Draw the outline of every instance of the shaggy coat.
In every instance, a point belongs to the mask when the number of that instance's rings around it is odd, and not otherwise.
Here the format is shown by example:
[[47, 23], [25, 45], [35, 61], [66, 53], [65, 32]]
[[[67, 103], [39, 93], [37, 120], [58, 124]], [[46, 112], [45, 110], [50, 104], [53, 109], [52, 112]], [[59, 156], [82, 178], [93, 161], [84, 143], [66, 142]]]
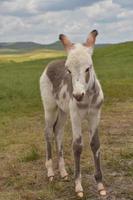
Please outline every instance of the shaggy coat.
[[69, 39], [64, 35], [60, 35], [60, 39], [66, 50], [68, 55], [66, 60], [57, 60], [52, 62], [47, 65], [40, 79], [40, 86], [42, 101], [44, 106], [45, 116], [45, 127], [46, 149], [46, 163], [47, 173], [49, 180], [53, 180], [54, 175], [52, 159], [52, 134], [54, 133], [56, 140], [59, 162], [59, 170], [62, 178], [67, 179], [68, 175], [65, 166], [63, 155], [63, 148], [62, 144], [63, 132], [67, 114], [69, 113], [71, 118], [73, 137], [73, 149], [75, 165], [75, 190], [78, 196], [81, 197], [83, 196], [83, 190], [81, 182], [80, 159], [83, 144], [82, 139], [82, 134], [81, 125], [82, 119], [86, 117], [88, 120], [89, 125], [90, 145], [93, 153], [95, 166], [95, 178], [98, 185], [98, 190], [102, 196], [106, 194], [102, 181], [102, 174], [100, 164], [100, 145], [98, 133], [98, 126], [100, 118], [101, 107], [103, 102], [103, 94], [101, 86], [98, 80], [94, 70], [92, 58], [92, 52], [95, 41], [97, 35], [97, 31], [93, 30], [89, 35], [85, 44], [75, 44], [71, 43]]

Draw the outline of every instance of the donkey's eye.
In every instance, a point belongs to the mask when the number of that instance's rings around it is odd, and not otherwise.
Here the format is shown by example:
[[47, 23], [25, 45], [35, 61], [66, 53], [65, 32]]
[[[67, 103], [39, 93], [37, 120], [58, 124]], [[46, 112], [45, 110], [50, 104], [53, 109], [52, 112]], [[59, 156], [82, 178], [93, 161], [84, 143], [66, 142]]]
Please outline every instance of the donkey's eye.
[[68, 68], [67, 71], [70, 75], [71, 73], [71, 72]]
[[87, 72], [88, 72], [90, 68], [88, 68], [84, 71]]

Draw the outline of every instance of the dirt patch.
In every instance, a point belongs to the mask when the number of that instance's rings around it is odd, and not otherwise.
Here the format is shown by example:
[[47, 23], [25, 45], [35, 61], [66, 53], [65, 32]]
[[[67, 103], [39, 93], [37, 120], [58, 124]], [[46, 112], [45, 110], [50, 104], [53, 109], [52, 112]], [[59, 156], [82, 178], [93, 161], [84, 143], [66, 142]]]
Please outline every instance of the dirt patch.
[[[71, 129], [70, 122], [67, 122], [65, 133], [65, 144], [64, 151], [67, 170], [70, 175], [69, 182], [64, 182], [60, 179], [57, 167], [56, 156], [54, 157], [55, 161], [55, 168], [56, 174], [55, 181], [50, 185], [46, 177], [45, 162], [45, 152], [43, 130], [44, 130], [43, 115], [38, 113], [35, 117], [26, 117], [8, 120], [5, 126], [1, 126], [0, 135], [1, 139], [0, 144], [0, 200], [66, 200], [70, 199], [72, 200], [76, 199], [74, 191], [73, 168], [73, 159], [72, 150], [70, 146], [72, 142]], [[108, 191], [108, 197], [105, 199], [112, 200], [131, 200], [133, 196], [133, 192], [132, 190], [133, 186], [132, 182], [133, 178], [133, 143], [132, 145], [133, 137], [133, 125], [132, 118], [133, 120], [132, 103], [119, 103], [114, 105], [109, 108], [103, 110], [100, 128], [100, 134], [102, 157], [102, 165], [104, 177], [104, 181]], [[95, 200], [100, 198], [97, 193], [96, 186], [93, 176], [93, 160], [89, 145], [89, 139], [87, 131], [88, 127], [86, 121], [83, 126], [84, 148], [81, 161], [83, 180], [83, 185], [85, 193], [84, 199], [89, 200]], [[54, 155], [55, 155], [55, 145], [54, 147]]]

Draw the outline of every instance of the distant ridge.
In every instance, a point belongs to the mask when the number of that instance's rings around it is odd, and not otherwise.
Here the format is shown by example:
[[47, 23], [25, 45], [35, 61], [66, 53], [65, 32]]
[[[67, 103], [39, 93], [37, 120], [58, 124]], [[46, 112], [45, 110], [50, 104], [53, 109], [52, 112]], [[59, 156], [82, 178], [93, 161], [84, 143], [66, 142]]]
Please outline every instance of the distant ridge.
[[0, 49], [7, 49], [22, 50], [28, 50], [43, 49], [48, 49], [59, 50], [63, 50], [63, 46], [61, 45], [60, 41], [57, 41], [57, 42], [50, 44], [44, 45], [46, 44], [41, 44], [33, 42], [15, 42], [13, 43], [9, 42], [9, 43], [7, 42], [3, 43], [5, 42], [0, 43]]
[[[64, 49], [60, 41], [57, 41], [51, 44], [41, 44], [33, 42], [18, 42], [10, 43], [12, 42], [7, 43], [9, 42], [4, 42], [0, 43], [0, 50], [5, 49], [11, 49], [21, 51], [21, 50], [24, 51], [34, 50], [39, 49], [43, 49], [58, 50], [62, 50]], [[110, 44], [97, 44], [96, 47], [102, 47]]]
[[0, 43], [0, 48], [4, 48], [15, 49], [22, 49], [26, 48], [27, 49], [31, 49], [36, 47], [36, 48], [40, 47], [39, 48], [42, 46], [44, 45], [42, 45], [37, 43], [31, 42], [18, 42], [12, 43], [8, 42], [10, 43]]
[[[12, 53], [14, 52], [18, 53], [31, 51], [40, 49], [44, 50], [48, 49], [46, 50], [64, 50], [64, 49], [60, 41], [57, 41], [51, 44], [41, 44], [33, 42], [13, 42], [15, 43], [8, 42], [10, 43], [6, 42], [1, 42], [0, 45], [0, 53], [4, 53], [8, 52]], [[103, 44], [96, 44], [96, 48], [106, 47], [107, 46], [115, 45], [117, 44], [112, 44], [107, 43]], [[133, 43], [133, 41], [127, 41], [129, 42], [118, 43], [120, 44], [124, 44]]]

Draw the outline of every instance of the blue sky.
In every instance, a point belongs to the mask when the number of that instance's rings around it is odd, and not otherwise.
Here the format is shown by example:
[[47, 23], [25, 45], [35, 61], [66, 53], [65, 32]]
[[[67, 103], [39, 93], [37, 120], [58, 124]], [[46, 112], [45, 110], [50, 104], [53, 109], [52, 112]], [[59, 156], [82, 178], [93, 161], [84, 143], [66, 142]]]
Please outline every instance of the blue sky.
[[133, 40], [133, 0], [69, 0], [71, 1], [65, 0], [0, 0], [0, 25], [1, 29], [0, 34], [0, 42], [30, 41], [42, 43], [51, 43], [57, 40], [60, 33], [63, 33], [69, 36], [73, 42], [81, 42], [85, 41], [88, 34], [92, 29], [97, 29], [99, 32], [97, 43], [113, 43], [122, 42], [130, 40]]

